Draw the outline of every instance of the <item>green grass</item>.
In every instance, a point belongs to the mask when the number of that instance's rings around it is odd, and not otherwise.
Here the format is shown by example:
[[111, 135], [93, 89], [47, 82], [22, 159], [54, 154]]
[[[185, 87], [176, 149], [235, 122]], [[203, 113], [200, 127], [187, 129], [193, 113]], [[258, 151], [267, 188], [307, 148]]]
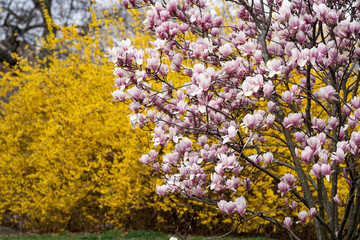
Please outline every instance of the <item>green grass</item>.
[[[273, 240], [268, 238], [262, 237], [251, 237], [249, 238], [241, 238], [241, 240]], [[214, 239], [214, 240], [217, 238], [209, 237], [191, 237], [190, 240], [197, 240]], [[223, 238], [220, 239], [222, 240], [239, 240], [239, 238], [225, 237]]]
[[[119, 232], [115, 231], [111, 231], [105, 232], [100, 235], [92, 234], [72, 234], [66, 233], [55, 235], [48, 234], [34, 235], [5, 236], [0, 236], [0, 240], [169, 240], [170, 236], [160, 232], [149, 231], [143, 230], [138, 231], [134, 231], [127, 234], [123, 234]], [[202, 240], [209, 239], [209, 237], [187, 237], [186, 240]], [[252, 238], [241, 239], [243, 240], [271, 240], [271, 239], [259, 237]], [[237, 240], [240, 238], [232, 238], [226, 237], [221, 240]]]

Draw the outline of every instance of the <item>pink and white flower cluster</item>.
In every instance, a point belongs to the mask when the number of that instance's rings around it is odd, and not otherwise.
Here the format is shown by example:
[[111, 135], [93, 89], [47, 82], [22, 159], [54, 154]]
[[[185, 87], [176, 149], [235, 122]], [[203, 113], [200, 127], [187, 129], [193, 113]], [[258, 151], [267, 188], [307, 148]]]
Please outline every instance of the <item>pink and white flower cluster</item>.
[[[138, 0], [123, 0], [125, 8], [138, 7], [147, 7], [145, 30], [153, 35], [152, 47], [143, 50], [134, 48], [129, 39], [120, 41], [109, 53], [109, 60], [117, 65], [114, 71], [116, 89], [112, 94], [115, 100], [127, 102], [133, 113], [129, 117], [132, 127], [152, 128], [152, 149], [140, 158], [141, 162], [152, 167], [163, 176], [163, 185], [157, 187], [158, 194], [163, 195], [178, 192], [187, 197], [217, 205], [220, 211], [229, 215], [238, 213], [240, 217], [253, 214], [279, 224], [296, 239], [296, 233], [292, 231], [292, 219], [290, 215], [281, 220], [267, 216], [258, 209], [251, 209], [251, 194], [246, 194], [262, 182], [262, 175], [271, 179], [269, 188], [279, 193], [278, 198], [291, 197], [292, 203], [285, 201], [290, 211], [297, 211], [300, 224], [315, 218], [315, 229], [324, 229], [316, 232], [320, 239], [341, 239], [346, 236], [350, 240], [356, 233], [356, 229], [344, 229], [349, 221], [359, 221], [360, 201], [355, 201], [360, 179], [359, 159], [360, 131], [359, 63], [360, 59], [360, 3], [348, 1], [298, 0], [254, 1], [252, 5], [246, 1], [227, 1], [234, 21], [230, 24], [224, 24], [228, 19], [212, 10], [211, 1], [197, 0], [142, 1]], [[345, 202], [350, 205], [341, 225], [337, 220], [342, 206], [339, 194], [347, 198]], [[344, 227], [335, 231], [331, 226]], [[179, 77], [175, 82], [173, 73]], [[324, 184], [324, 179], [332, 184]], [[226, 201], [223, 196], [230, 196]]]

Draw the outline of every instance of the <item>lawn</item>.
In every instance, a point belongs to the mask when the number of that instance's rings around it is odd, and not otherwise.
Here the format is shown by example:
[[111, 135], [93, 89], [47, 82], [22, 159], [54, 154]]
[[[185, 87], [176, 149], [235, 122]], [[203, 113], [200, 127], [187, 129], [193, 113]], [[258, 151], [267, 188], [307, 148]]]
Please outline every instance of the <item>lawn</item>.
[[[67, 233], [55, 235], [48, 234], [36, 235], [30, 235], [8, 236], [0, 236], [0, 240], [169, 240], [171, 236], [167, 235], [163, 233], [159, 232], [147, 231], [143, 230], [141, 231], [134, 231], [127, 234], [123, 234], [119, 232], [115, 231], [111, 231], [105, 232], [100, 235], [92, 234], [71, 234]], [[183, 240], [204, 240], [217, 239], [216, 236], [212, 237], [200, 237], [198, 236], [194, 237], [188, 236]], [[241, 240], [272, 240], [267, 238], [261, 237], [255, 237], [253, 238], [245, 238]], [[221, 240], [235, 240], [240, 238], [232, 238], [226, 237]], [[179, 240], [182, 238], [178, 237]]]

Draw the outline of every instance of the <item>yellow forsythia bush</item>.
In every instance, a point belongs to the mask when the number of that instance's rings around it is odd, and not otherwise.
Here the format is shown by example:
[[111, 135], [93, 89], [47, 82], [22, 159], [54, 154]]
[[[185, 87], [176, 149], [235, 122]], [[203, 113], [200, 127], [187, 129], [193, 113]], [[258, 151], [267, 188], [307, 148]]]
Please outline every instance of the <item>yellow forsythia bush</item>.
[[[133, 130], [129, 127], [127, 106], [112, 102], [112, 77], [111, 66], [104, 61], [103, 53], [95, 39], [79, 36], [75, 28], [62, 29], [64, 37], [60, 39], [48, 39], [54, 45], [53, 54], [43, 61], [32, 63], [22, 58], [16, 69], [2, 74], [1, 89], [3, 94], [14, 92], [7, 104], [2, 104], [2, 111], [0, 127], [0, 186], [0, 211], [3, 222], [15, 221], [23, 229], [39, 229], [43, 231], [56, 231], [64, 229], [77, 230], [104, 226], [109, 221], [108, 216], [112, 203], [108, 197], [118, 195], [114, 200], [116, 211], [121, 212], [116, 218], [124, 217], [140, 195], [149, 195], [152, 188], [143, 184], [148, 181], [148, 171], [138, 164], [138, 157], [147, 148], [148, 136]], [[66, 49], [58, 44], [66, 44]], [[58, 54], [68, 55], [60, 58]]]

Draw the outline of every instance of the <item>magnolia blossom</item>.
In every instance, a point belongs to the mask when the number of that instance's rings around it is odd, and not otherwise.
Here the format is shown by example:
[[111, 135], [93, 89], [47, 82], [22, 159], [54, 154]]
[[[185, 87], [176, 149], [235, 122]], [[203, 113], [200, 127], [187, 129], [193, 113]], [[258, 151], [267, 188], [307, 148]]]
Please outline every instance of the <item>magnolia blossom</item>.
[[263, 86], [263, 76], [259, 75], [254, 76], [256, 77], [247, 77], [242, 85], [242, 89], [245, 96], [249, 96], [253, 94], [253, 93], [257, 93], [259, 89]]
[[295, 212], [297, 208], [298, 204], [296, 201], [294, 201], [288, 206], [292, 209], [291, 210]]
[[264, 162], [268, 164], [269, 165], [271, 165], [273, 161], [273, 154], [270, 152], [268, 152], [264, 154], [263, 155]]
[[337, 206], [340, 206], [341, 204], [340, 198], [339, 197], [337, 193], [333, 198], [334, 201]]
[[312, 168], [311, 173], [312, 174], [318, 178], [318, 176], [319, 178], [322, 171], [320, 170], [322, 170], [320, 165], [317, 163], [315, 164], [314, 164]]
[[316, 212], [316, 208], [311, 208], [309, 211], [309, 218], [312, 219], [315, 217], [317, 210]]
[[326, 100], [327, 101], [336, 100], [336, 90], [330, 85], [328, 85], [325, 87], [320, 88], [317, 92], [314, 92], [314, 94], [317, 98]]
[[286, 118], [285, 116], [284, 121], [283, 123], [285, 128], [289, 128], [293, 126], [296, 127], [300, 127], [303, 122], [302, 114], [300, 113], [290, 113]]
[[270, 61], [268, 61], [266, 65], [269, 70], [269, 77], [273, 77], [276, 74], [281, 74], [281, 71], [283, 67], [283, 63], [281, 59], [274, 59]]
[[308, 216], [308, 213], [306, 211], [302, 211], [300, 212], [299, 212], [298, 216], [299, 220], [303, 223], [305, 223]]
[[231, 54], [232, 50], [232, 49], [231, 45], [227, 43], [227, 44], [224, 45], [219, 48], [219, 51], [222, 56], [227, 57]]
[[292, 225], [292, 221], [290, 217], [285, 217], [284, 222], [285, 227], [288, 229], [290, 229], [291, 225]]
[[235, 212], [236, 212], [241, 216], [245, 213], [246, 209], [246, 201], [244, 197], [242, 196], [239, 198], [235, 199], [235, 201], [230, 201], [228, 202], [224, 200], [222, 200], [218, 202], [218, 206], [220, 210], [221, 211], [229, 215], [231, 215]]

